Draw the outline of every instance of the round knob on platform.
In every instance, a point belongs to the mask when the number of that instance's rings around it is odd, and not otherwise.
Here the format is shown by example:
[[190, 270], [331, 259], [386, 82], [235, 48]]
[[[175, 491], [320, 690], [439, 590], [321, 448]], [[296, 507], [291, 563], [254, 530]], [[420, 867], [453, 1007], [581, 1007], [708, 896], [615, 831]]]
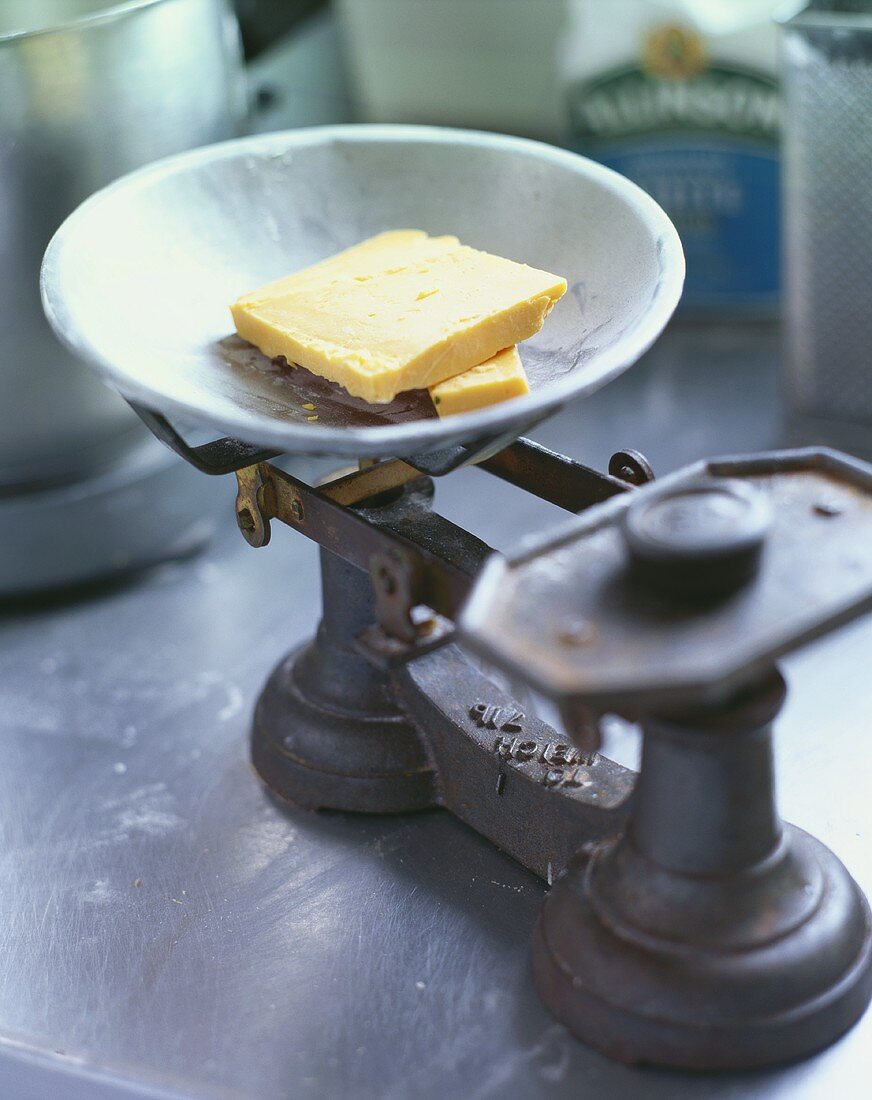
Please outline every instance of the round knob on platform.
[[770, 522], [769, 506], [759, 492], [743, 482], [710, 478], [690, 484], [668, 486], [658, 492], [647, 492], [629, 506], [623, 520], [623, 533], [630, 557], [633, 576], [649, 590], [667, 595], [689, 597], [715, 597], [732, 592], [753, 577], [757, 570]]

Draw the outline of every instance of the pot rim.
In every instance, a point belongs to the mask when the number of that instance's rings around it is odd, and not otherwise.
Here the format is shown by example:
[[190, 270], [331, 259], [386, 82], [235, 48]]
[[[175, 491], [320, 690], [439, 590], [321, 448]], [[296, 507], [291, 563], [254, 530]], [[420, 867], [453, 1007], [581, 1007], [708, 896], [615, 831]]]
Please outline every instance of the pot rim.
[[116, 20], [134, 14], [139, 11], [169, 2], [167, 0], [118, 0], [94, 11], [44, 26], [4, 33], [0, 32], [0, 47], [25, 40], [72, 30], [79, 30], [93, 25]]

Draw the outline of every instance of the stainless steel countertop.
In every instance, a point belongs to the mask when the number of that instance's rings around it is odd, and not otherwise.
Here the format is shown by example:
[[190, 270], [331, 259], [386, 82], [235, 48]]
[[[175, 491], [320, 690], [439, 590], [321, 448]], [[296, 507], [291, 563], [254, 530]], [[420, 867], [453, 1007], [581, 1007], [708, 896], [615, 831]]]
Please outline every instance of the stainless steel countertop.
[[[442, 812], [387, 818], [308, 814], [278, 807], [261, 789], [247, 764], [247, 728], [254, 699], [271, 666], [315, 625], [318, 603], [316, 550], [292, 532], [278, 529], [269, 549], [251, 551], [233, 529], [233, 479], [227, 479], [227, 526], [205, 554], [73, 597], [1, 607], [0, 620], [0, 1096], [16, 1100], [153, 1096], [225, 1098], [420, 1097], [768, 1098], [860, 1097], [868, 1087], [872, 1014], [830, 1050], [798, 1066], [762, 1073], [708, 1077], [629, 1068], [608, 1061], [573, 1040], [542, 1008], [531, 985], [529, 938], [546, 887], [457, 821]], [[647, 451], [659, 473], [711, 453], [764, 448], [779, 442], [774, 332], [763, 327], [747, 333], [677, 327], [626, 377], [542, 427], [536, 438], [601, 467], [620, 445]], [[868, 797], [871, 622], [847, 629], [786, 662], [791, 694], [777, 737], [782, 812], [832, 846], [871, 894]], [[476, 470], [454, 473], [437, 487], [439, 510], [501, 548], [562, 514]], [[608, 749], [630, 762], [635, 739], [625, 729]]]

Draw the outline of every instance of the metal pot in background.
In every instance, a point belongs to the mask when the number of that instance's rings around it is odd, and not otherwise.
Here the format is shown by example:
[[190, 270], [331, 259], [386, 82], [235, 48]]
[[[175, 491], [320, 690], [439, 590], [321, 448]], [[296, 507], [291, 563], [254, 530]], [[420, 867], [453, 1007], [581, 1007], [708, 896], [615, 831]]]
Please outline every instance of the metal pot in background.
[[153, 439], [125, 403], [55, 341], [43, 316], [39, 292], [39, 268], [46, 244], [62, 220], [88, 195], [128, 171], [165, 155], [237, 135], [247, 115], [247, 95], [238, 27], [228, 0], [0, 0], [0, 597], [56, 588], [127, 570], [195, 549], [210, 535], [224, 485], [204, 482]]
[[238, 29], [228, 0], [4, 0], [0, 10], [0, 493], [86, 478], [141, 444], [141, 427], [125, 404], [57, 344], [43, 317], [38, 288], [39, 266], [46, 244], [63, 218], [90, 193], [131, 169], [165, 155], [232, 136], [239, 131], [246, 112], [246, 94]]

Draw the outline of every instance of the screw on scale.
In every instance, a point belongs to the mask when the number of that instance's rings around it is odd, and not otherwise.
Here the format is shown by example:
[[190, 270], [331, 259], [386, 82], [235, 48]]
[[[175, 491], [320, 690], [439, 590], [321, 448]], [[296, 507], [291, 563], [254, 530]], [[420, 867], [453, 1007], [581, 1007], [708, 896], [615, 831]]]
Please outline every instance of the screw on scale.
[[654, 472], [649, 462], [640, 451], [629, 449], [625, 449], [614, 453], [611, 457], [608, 466], [608, 474], [631, 485], [638, 486], [644, 485], [654, 479]]

